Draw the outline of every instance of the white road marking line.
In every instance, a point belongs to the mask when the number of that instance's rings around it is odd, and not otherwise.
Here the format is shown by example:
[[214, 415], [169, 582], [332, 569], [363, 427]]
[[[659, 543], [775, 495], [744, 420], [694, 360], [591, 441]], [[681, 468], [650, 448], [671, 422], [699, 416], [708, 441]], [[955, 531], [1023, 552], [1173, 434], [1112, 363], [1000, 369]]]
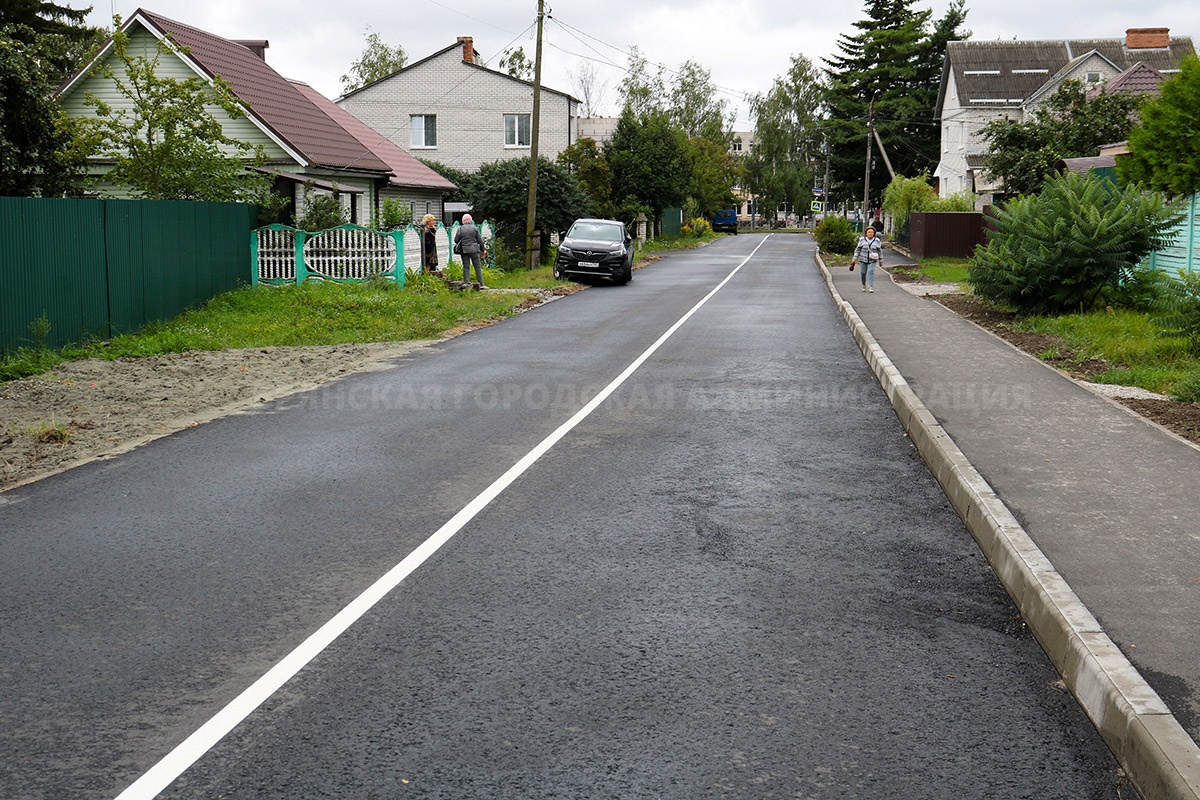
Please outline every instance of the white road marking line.
[[472, 519], [566, 435], [586, 418], [618, 388], [733, 277], [757, 252], [769, 238], [769, 234], [730, 273], [597, 395], [516, 463], [407, 556], [355, 599], [121, 793], [115, 800], [150, 800], [164, 790], [382, 599], [434, 554]]

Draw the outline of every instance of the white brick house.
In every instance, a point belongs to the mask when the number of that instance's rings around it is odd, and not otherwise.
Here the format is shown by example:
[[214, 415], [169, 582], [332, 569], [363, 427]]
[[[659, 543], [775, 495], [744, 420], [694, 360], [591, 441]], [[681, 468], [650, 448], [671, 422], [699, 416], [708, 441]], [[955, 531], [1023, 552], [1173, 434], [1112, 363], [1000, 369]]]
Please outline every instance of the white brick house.
[[984, 168], [987, 144], [980, 134], [987, 124], [995, 120], [1027, 121], [1065, 80], [1074, 79], [1089, 85], [1102, 85], [1139, 62], [1169, 76], [1178, 70], [1180, 59], [1195, 52], [1190, 37], [1170, 37], [1168, 28], [1129, 29], [1124, 39], [1033, 41], [957, 41], [948, 43], [935, 118], [941, 126], [940, 162], [935, 173], [942, 198], [965, 190], [985, 195], [1000, 189], [987, 179]]
[[[460, 37], [458, 42], [391, 75], [338, 98], [337, 103], [413, 156], [465, 171], [474, 171], [484, 164], [503, 159], [530, 155], [533, 84], [481, 65], [471, 37]], [[540, 101], [539, 155], [552, 160], [564, 149], [577, 140], [581, 101], [569, 95], [543, 86]]]

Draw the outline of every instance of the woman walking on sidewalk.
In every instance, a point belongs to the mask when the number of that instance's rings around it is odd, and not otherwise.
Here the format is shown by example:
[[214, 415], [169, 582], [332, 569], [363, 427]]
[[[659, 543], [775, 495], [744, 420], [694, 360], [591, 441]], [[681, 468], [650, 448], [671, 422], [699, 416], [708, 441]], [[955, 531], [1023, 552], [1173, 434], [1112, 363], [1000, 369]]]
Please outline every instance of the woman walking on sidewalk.
[[863, 292], [874, 292], [873, 288], [875, 267], [882, 265], [882, 240], [878, 238], [874, 227], [867, 227], [855, 248], [852, 267], [856, 264], [860, 267], [860, 275]]

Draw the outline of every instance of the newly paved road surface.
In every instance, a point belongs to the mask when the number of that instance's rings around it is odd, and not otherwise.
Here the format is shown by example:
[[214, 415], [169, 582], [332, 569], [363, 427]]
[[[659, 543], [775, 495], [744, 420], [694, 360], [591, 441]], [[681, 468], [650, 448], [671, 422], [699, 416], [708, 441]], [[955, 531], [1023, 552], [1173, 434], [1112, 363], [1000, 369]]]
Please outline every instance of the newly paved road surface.
[[[600, 286], [404, 358], [390, 370], [364, 373], [0, 495], [0, 797], [93, 798], [152, 796], [187, 798], [1116, 798], [1120, 781], [1115, 763], [1052, 669], [899, 425], [824, 289], [807, 236], [744, 236], [662, 259], [625, 287]], [[438, 530], [442, 535], [392, 591], [352, 609], [345, 632], [323, 648], [304, 641]], [[234, 699], [295, 650], [297, 673], [255, 699]]]

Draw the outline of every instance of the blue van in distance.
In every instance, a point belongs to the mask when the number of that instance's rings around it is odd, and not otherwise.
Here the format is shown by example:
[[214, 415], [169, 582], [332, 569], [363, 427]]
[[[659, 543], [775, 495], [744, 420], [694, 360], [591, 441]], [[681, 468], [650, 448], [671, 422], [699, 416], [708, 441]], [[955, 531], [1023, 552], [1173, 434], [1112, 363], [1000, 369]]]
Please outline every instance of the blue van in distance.
[[734, 209], [723, 209], [715, 212], [712, 219], [711, 223], [712, 231], [738, 234], [738, 226], [737, 211]]

